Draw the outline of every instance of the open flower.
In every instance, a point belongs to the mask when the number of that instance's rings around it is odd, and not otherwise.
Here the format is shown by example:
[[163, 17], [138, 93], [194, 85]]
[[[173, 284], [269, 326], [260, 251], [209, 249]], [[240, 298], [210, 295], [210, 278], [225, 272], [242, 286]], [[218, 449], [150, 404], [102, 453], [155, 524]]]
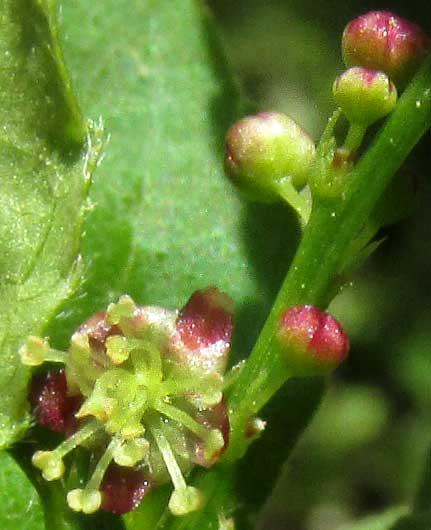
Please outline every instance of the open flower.
[[224, 375], [229, 353], [232, 330], [232, 303], [229, 297], [213, 287], [194, 293], [184, 308], [178, 312], [152, 306], [138, 307], [129, 296], [122, 296], [117, 303], [87, 320], [72, 337], [69, 352], [65, 353], [52, 349], [46, 340], [31, 336], [21, 350], [22, 361], [30, 365], [38, 365], [45, 361], [65, 363], [65, 370], [52, 371], [35, 379], [31, 392], [31, 400], [37, 421], [46, 427], [70, 435], [53, 451], [37, 451], [33, 457], [33, 464], [40, 469], [46, 481], [62, 478], [65, 468], [63, 458], [78, 446], [83, 445], [101, 456], [86, 486], [69, 492], [67, 498], [70, 508], [90, 514], [100, 508], [117, 513], [124, 513], [136, 507], [152, 486], [171, 481], [174, 488], [169, 504], [172, 513], [179, 515], [198, 509], [203, 503], [201, 492], [185, 483], [184, 474], [195, 464], [210, 468], [217, 461], [228, 443], [229, 425], [223, 394]]

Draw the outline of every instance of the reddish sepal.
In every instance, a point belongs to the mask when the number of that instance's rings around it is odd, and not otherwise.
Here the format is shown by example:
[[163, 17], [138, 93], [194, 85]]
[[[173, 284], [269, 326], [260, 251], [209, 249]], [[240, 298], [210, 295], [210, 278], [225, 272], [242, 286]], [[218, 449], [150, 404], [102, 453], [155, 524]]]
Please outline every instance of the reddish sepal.
[[142, 471], [135, 469], [119, 466], [115, 464], [111, 464], [106, 473], [101, 486], [102, 496], [102, 504], [101, 509], [118, 515], [121, 515], [134, 509], [139, 505], [143, 498], [149, 491], [152, 485]]
[[217, 406], [205, 410], [199, 411], [196, 415], [196, 419], [206, 427], [209, 429], [217, 429], [221, 431], [224, 441], [224, 447], [209, 461], [207, 461], [204, 456], [205, 447], [201, 440], [197, 440], [194, 451], [193, 460], [195, 463], [204, 467], [209, 468], [217, 462], [228, 446], [230, 433], [230, 426], [226, 403], [223, 399]]
[[29, 398], [37, 423], [57, 432], [69, 434], [75, 431], [77, 427], [77, 421], [74, 416], [81, 405], [83, 400], [82, 396], [69, 396], [64, 369], [52, 371], [34, 377], [32, 381]]
[[228, 348], [232, 337], [233, 317], [233, 311], [232, 302], [229, 296], [221, 292], [216, 287], [210, 287], [204, 290], [198, 290], [191, 297], [185, 306], [180, 312], [177, 322], [176, 327], [182, 341], [187, 347], [194, 350], [207, 347], [219, 342], [225, 342]]

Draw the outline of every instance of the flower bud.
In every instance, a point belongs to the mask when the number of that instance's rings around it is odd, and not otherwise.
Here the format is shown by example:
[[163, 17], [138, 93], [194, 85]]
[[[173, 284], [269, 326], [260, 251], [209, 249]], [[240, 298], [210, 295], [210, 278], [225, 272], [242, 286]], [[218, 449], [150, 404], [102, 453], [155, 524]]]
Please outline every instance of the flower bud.
[[293, 376], [307, 376], [322, 375], [332, 372], [347, 356], [349, 348], [349, 340], [339, 322], [332, 316], [311, 305], [299, 305], [288, 309], [281, 314], [277, 333], [277, 337], [280, 353], [284, 359], [287, 367]]
[[420, 27], [388, 11], [371, 11], [355, 19], [348, 24], [344, 31], [342, 39], [342, 48], [344, 61], [347, 66], [360, 66], [383, 71], [398, 85], [405, 84], [417, 68], [430, 46], [430, 39]]
[[281, 178], [289, 177], [295, 188], [300, 189], [306, 184], [309, 166], [315, 155], [315, 146], [310, 137], [289, 116], [275, 112], [266, 112], [243, 118], [232, 126], [227, 133], [226, 142], [226, 157], [225, 161], [226, 169], [233, 182], [252, 200], [256, 200], [264, 202], [274, 202], [278, 200], [278, 195], [274, 185]]
[[381, 72], [360, 67], [352, 67], [346, 71], [336, 79], [333, 85], [333, 94], [338, 104], [350, 122], [356, 124], [366, 127], [390, 113], [395, 107], [397, 100], [397, 92], [395, 86], [383, 72]]

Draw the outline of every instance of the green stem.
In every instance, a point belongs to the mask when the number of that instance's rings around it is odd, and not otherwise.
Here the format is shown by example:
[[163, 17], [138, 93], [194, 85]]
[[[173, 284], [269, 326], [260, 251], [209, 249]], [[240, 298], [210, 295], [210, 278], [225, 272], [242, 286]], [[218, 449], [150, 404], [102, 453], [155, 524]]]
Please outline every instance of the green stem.
[[360, 160], [350, 174], [344, 193], [344, 199], [332, 202], [317, 202], [314, 206], [301, 243], [290, 269], [262, 331], [252, 352], [230, 393], [229, 404], [231, 427], [231, 442], [225, 457], [229, 461], [239, 458], [246, 450], [248, 443], [244, 436], [245, 427], [250, 416], [257, 413], [289, 377], [282, 365], [281, 359], [274, 353], [275, 332], [281, 312], [287, 307], [306, 303], [324, 307], [329, 303], [329, 296], [347, 248], [358, 234], [392, 177], [430, 125], [431, 119], [431, 57], [429, 57], [399, 101], [396, 108], [368, 151]]
[[343, 147], [352, 153], [354, 153], [358, 150], [362, 143], [364, 136], [366, 132], [366, 127], [361, 125], [351, 123], [349, 128]]
[[277, 182], [273, 185], [280, 197], [288, 204], [295, 209], [299, 216], [302, 226], [306, 225], [309, 219], [311, 210], [311, 199], [307, 201], [307, 197], [296, 190], [291, 182], [287, 178]]

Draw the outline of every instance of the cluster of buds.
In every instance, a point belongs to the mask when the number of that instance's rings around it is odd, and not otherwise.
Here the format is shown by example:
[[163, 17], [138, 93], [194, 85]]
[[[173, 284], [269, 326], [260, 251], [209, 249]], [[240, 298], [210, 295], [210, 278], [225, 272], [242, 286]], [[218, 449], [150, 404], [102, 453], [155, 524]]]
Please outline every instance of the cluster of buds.
[[342, 54], [348, 69], [337, 78], [333, 85], [334, 98], [351, 126], [343, 146], [338, 148], [332, 133], [336, 120], [330, 122], [316, 152], [313, 141], [289, 116], [276, 112], [265, 112], [243, 118], [232, 126], [227, 133], [225, 166], [228, 175], [232, 181], [249, 199], [268, 203], [283, 199], [297, 211], [304, 225], [307, 221], [311, 210], [311, 195], [325, 197], [339, 197], [346, 175], [355, 159], [368, 127], [386, 116], [394, 109], [397, 102], [398, 92], [412, 76], [430, 47], [430, 39], [420, 27], [398, 16], [386, 11], [372, 11], [351, 21], [344, 30], [342, 41]]
[[403, 87], [416, 70], [430, 46], [430, 40], [420, 27], [392, 13], [385, 11], [371, 11], [351, 21], [344, 30], [342, 40], [342, 52], [345, 64], [349, 69], [334, 82], [333, 91], [335, 99], [351, 124], [360, 126], [365, 128], [387, 115], [394, 109], [397, 99], [397, 88]]
[[30, 396], [37, 422], [66, 436], [65, 440], [53, 450], [39, 450], [33, 456], [33, 463], [48, 481], [60, 479], [65, 473], [64, 457], [80, 445], [100, 456], [85, 487], [68, 491], [67, 502], [73, 510], [88, 513], [101, 509], [120, 514], [135, 508], [151, 487], [171, 481], [174, 489], [169, 502], [171, 513], [182, 515], [199, 508], [203, 501], [200, 490], [186, 484], [184, 476], [195, 464], [209, 468], [218, 460], [228, 443], [229, 425], [223, 394], [224, 378], [232, 332], [232, 304], [229, 297], [214, 287], [194, 293], [184, 308], [178, 312], [152, 306], [138, 307], [129, 296], [122, 296], [117, 303], [109, 305], [106, 311], [97, 314], [84, 323], [72, 337], [69, 352], [62, 352], [51, 348], [45, 339], [30, 337], [20, 351], [22, 362], [33, 367], [46, 362], [63, 363], [65, 368], [34, 378]]

